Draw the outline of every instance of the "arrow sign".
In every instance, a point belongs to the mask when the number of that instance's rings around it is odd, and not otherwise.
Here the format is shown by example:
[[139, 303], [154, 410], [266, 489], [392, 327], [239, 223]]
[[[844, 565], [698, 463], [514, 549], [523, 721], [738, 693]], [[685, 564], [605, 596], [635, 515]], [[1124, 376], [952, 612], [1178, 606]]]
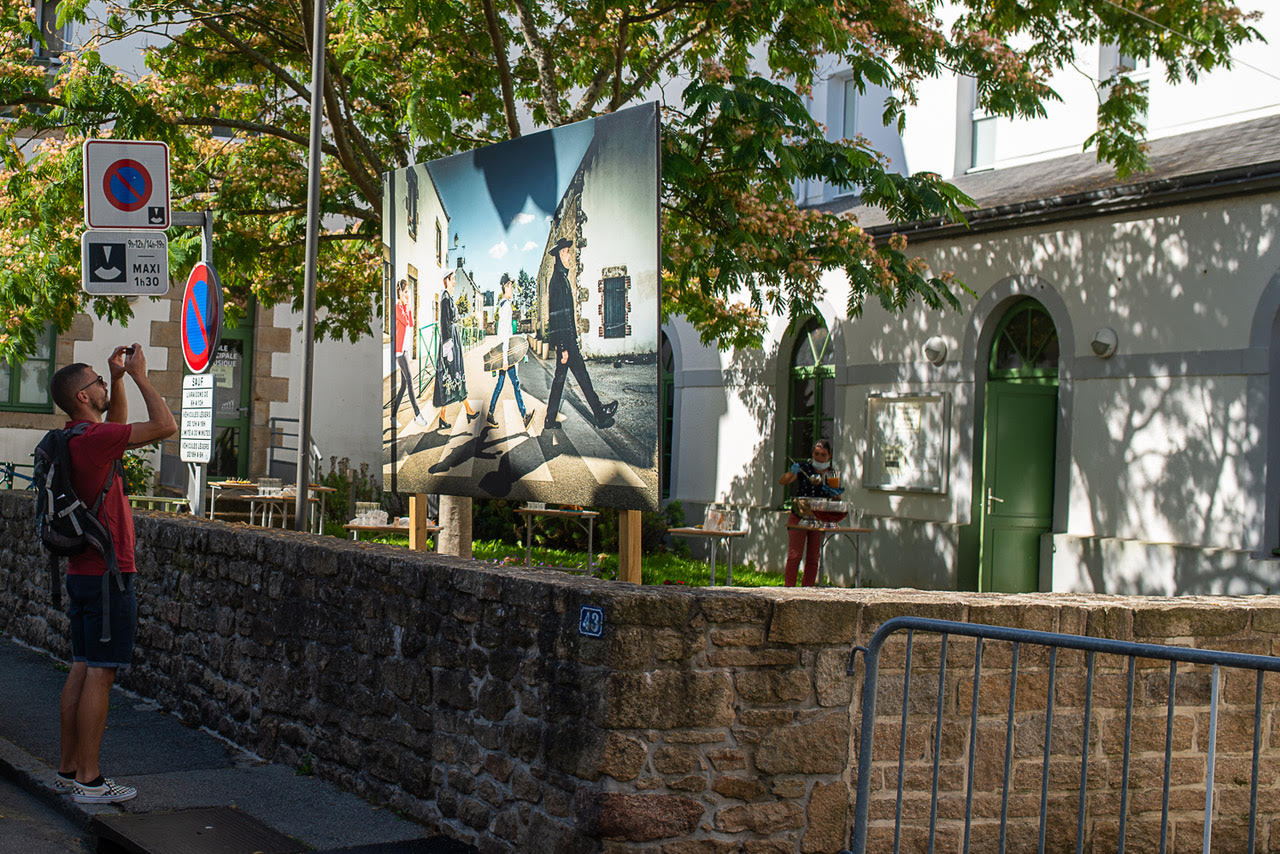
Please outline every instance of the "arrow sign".
[[203, 373], [210, 365], [219, 340], [223, 306], [222, 291], [216, 271], [211, 263], [202, 261], [195, 265], [188, 279], [184, 292], [180, 321], [180, 333], [184, 359], [190, 371], [196, 374]]
[[85, 222], [90, 229], [113, 228], [166, 229], [170, 223], [170, 195], [169, 148], [164, 142], [90, 139], [85, 142], [83, 153]]

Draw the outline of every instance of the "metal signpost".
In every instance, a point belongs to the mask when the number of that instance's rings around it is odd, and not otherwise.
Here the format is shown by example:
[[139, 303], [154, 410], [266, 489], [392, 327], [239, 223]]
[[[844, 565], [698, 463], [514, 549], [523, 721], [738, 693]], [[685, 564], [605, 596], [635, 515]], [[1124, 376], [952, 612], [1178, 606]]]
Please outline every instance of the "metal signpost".
[[320, 179], [322, 149], [321, 144], [323, 117], [323, 87], [325, 74], [326, 16], [326, 0], [317, 0], [314, 7], [312, 41], [312, 83], [309, 146], [307, 214], [302, 335], [303, 357], [297, 462], [296, 469], [295, 524], [298, 531], [306, 531], [306, 513], [308, 506], [310, 477], [311, 417], [314, 345], [315, 297], [318, 259]]

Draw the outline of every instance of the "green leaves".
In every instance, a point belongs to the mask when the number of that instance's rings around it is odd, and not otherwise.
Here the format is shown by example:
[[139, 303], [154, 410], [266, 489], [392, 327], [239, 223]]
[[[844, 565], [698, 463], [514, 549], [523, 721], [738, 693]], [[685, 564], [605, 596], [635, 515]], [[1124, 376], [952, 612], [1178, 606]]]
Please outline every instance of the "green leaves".
[[[1128, 55], [1152, 58], [1172, 80], [1189, 79], [1228, 62], [1231, 47], [1258, 34], [1230, 0], [1165, 0], [1159, 3], [1099, 0], [956, 0], [944, 25], [941, 0], [759, 0], [708, 0], [648, 7], [618, 0], [492, 0], [492, 20], [485, 15], [486, 0], [403, 1], [333, 0], [329, 3], [318, 333], [357, 338], [376, 322], [381, 273], [381, 172], [503, 140], [514, 116], [522, 133], [661, 98], [663, 107], [663, 311], [687, 316], [707, 340], [725, 347], [757, 344], [771, 317], [810, 313], [825, 296], [824, 277], [835, 271], [849, 280], [849, 312], [856, 317], [869, 298], [895, 311], [918, 302], [940, 310], [956, 305], [964, 286], [925, 268], [900, 239], [876, 242], [849, 218], [796, 206], [796, 186], [814, 180], [849, 189], [893, 221], [961, 221], [969, 200], [935, 174], [898, 175], [865, 140], [834, 140], [814, 118], [804, 97], [813, 83], [839, 66], [858, 89], [884, 91], [881, 120], [901, 131], [922, 80], [953, 73], [975, 77], [980, 106], [994, 115], [1034, 119], [1057, 97], [1048, 80], [1072, 62], [1077, 45], [1107, 40]], [[159, 139], [171, 144], [175, 207], [216, 212], [215, 255], [233, 315], [248, 302], [300, 304], [310, 83], [310, 6], [255, 0], [133, 0], [104, 12], [98, 36], [53, 65], [35, 63], [31, 40], [39, 38], [29, 0], [0, 0], [0, 114], [0, 146], [0, 359], [27, 353], [47, 321], [65, 329], [81, 308], [118, 320], [129, 315], [125, 300], [89, 300], [79, 291], [80, 141], [90, 136]], [[1144, 168], [1145, 90], [1121, 76], [1107, 83], [1091, 145], [1123, 175]], [[104, 62], [146, 33], [146, 75], [136, 79]], [[171, 231], [171, 268], [184, 269], [200, 249], [192, 231]], [[98, 7], [84, 0], [63, 0], [58, 20], [83, 20]]]

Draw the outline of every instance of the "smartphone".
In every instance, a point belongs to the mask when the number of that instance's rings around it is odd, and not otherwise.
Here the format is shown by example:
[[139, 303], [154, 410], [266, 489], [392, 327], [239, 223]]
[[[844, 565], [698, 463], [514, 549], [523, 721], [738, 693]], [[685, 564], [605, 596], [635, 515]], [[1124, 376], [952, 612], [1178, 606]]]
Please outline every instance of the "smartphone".
[[132, 355], [135, 351], [135, 347], [131, 346], [123, 348], [123, 353], [126, 355]]

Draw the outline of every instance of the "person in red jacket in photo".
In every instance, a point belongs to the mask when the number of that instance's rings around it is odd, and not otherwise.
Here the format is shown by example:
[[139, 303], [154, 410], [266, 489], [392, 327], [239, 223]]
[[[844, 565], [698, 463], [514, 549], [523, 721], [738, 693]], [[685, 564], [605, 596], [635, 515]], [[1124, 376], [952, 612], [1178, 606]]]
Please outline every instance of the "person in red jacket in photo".
[[409, 303], [410, 289], [407, 280], [403, 279], [398, 281], [395, 326], [394, 353], [400, 381], [394, 396], [392, 407], [392, 424], [398, 426], [398, 412], [402, 399], [406, 392], [413, 409], [415, 422], [421, 427], [427, 423], [420, 410], [413, 388], [412, 377], [406, 354], [406, 348], [415, 329], [413, 313]]

